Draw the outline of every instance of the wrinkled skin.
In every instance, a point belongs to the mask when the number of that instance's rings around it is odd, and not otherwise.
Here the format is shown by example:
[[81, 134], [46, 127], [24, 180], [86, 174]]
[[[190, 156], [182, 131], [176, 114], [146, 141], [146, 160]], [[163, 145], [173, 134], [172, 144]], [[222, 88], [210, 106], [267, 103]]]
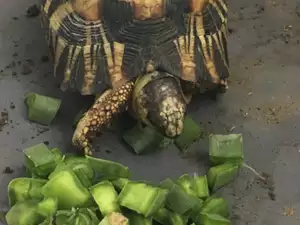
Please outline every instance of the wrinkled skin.
[[182, 131], [187, 102], [182, 90], [179, 80], [175, 77], [164, 73], [155, 71], [155, 72], [145, 75], [140, 79], [135, 82], [133, 81], [129, 82], [115, 90], [109, 90], [99, 97], [97, 99], [93, 105], [79, 122], [73, 136], [72, 144], [78, 147], [78, 148], [83, 149], [85, 154], [92, 155], [92, 150], [91, 139], [96, 135], [94, 134], [101, 132], [107, 125], [111, 123], [115, 114], [122, 112], [128, 109], [129, 105], [133, 105], [133, 110], [135, 117], [146, 124], [150, 125], [154, 127], [165, 135], [172, 138], [180, 134]]

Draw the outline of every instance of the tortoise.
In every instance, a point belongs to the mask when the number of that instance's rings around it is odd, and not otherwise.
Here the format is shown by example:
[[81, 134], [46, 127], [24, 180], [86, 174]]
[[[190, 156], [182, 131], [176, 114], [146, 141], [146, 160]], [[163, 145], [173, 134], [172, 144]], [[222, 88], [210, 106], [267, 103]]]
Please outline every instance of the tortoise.
[[92, 154], [92, 140], [95, 134], [100, 134], [116, 115], [127, 110], [133, 112], [134, 116], [145, 125], [150, 125], [168, 137], [173, 138], [181, 134], [187, 106], [195, 93], [212, 90], [218, 93], [225, 93], [228, 88], [227, 80], [230, 74], [229, 68], [227, 44], [228, 22], [228, 0], [44, 0], [41, 4], [41, 16], [42, 24], [54, 66], [54, 75], [60, 84], [60, 89], [64, 91], [70, 90], [79, 92], [83, 95], [94, 95], [98, 96], [93, 104], [78, 123], [72, 139], [72, 144], [87, 154]]

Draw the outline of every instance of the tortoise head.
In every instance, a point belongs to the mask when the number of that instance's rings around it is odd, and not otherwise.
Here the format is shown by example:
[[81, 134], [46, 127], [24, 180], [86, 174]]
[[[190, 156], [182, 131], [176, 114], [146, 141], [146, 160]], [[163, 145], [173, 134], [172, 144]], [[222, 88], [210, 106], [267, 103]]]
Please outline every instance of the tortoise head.
[[154, 72], [140, 76], [136, 81], [135, 88], [133, 95], [133, 108], [137, 116], [142, 122], [155, 128], [166, 136], [170, 137], [170, 138], [178, 136], [182, 131], [186, 108], [186, 101], [178, 78], [164, 72], [154, 71]]

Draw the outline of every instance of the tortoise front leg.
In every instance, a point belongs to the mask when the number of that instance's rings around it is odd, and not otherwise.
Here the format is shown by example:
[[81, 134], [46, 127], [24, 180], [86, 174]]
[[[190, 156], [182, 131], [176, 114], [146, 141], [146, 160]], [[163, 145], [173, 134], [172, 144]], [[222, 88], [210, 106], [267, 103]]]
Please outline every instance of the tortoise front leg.
[[110, 90], [99, 96], [93, 105], [78, 123], [72, 139], [72, 144], [80, 149], [82, 149], [86, 155], [92, 155], [92, 146], [90, 142], [96, 133], [100, 133], [104, 128], [112, 122], [113, 116], [121, 112], [126, 110], [128, 106], [130, 97], [131, 97], [134, 86], [134, 82], [128, 82], [119, 88], [115, 90]]

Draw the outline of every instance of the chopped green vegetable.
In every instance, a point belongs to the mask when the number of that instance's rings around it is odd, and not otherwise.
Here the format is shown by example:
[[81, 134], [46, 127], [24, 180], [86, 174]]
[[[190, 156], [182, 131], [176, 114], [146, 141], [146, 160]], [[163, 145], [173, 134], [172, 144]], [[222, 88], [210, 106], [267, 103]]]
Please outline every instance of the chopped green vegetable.
[[186, 116], [184, 122], [184, 127], [182, 132], [179, 137], [178, 136], [175, 140], [175, 145], [182, 151], [186, 150], [188, 147], [196, 141], [203, 138], [204, 136], [204, 131], [193, 119], [188, 116]]
[[54, 223], [54, 218], [53, 217], [49, 217], [47, 218], [41, 223], [38, 225], [53, 225]]
[[187, 225], [188, 219], [188, 217], [184, 217], [184, 216], [177, 213], [173, 212], [170, 211], [169, 216], [170, 225], [176, 224], [177, 225]]
[[54, 148], [49, 151], [53, 154], [54, 157], [54, 160], [56, 163], [57, 164], [62, 161], [64, 160], [64, 155], [58, 148]]
[[210, 214], [217, 214], [222, 216], [226, 218], [228, 218], [229, 214], [229, 210], [227, 202], [222, 198], [213, 197], [211, 196], [205, 201], [201, 210], [201, 213]]
[[44, 143], [40, 143], [40, 144], [35, 145], [28, 148], [24, 149], [25, 161], [25, 166], [28, 171], [32, 174], [36, 175], [40, 178], [47, 178], [48, 175], [55, 169], [56, 165], [56, 157], [55, 157]]
[[188, 194], [193, 196], [197, 196], [195, 182], [193, 178], [187, 174], [183, 174], [177, 181], [178, 185]]
[[58, 225], [67, 225], [71, 223], [69, 222], [73, 222], [73, 221], [76, 216], [76, 210], [74, 208], [71, 210], [60, 210], [56, 212], [55, 219], [55, 224]]
[[45, 217], [50, 217], [54, 215], [56, 213], [57, 209], [58, 202], [56, 198], [53, 198], [49, 197], [51, 198], [46, 198], [37, 204], [37, 212], [41, 215]]
[[86, 158], [84, 157], [73, 156], [71, 157], [66, 157], [64, 161], [57, 165], [57, 166], [53, 172], [49, 175], [49, 179], [50, 179], [58, 173], [64, 170], [70, 170], [74, 172], [80, 181], [84, 186], [88, 188], [92, 185], [92, 181], [94, 177], [94, 171], [93, 169]]
[[102, 215], [105, 216], [113, 212], [119, 212], [121, 211], [117, 200], [118, 196], [118, 195], [111, 182], [107, 181], [103, 181], [91, 187], [90, 190], [94, 199], [98, 206]]
[[8, 212], [5, 217], [8, 225], [20, 225], [37, 224], [41, 223], [45, 220], [43, 216], [38, 214], [37, 209], [36, 211], [37, 201], [35, 200], [27, 200], [25, 201], [16, 203]]
[[153, 216], [153, 219], [161, 224], [166, 225], [170, 225], [170, 211], [168, 209], [164, 208], [160, 208]]
[[239, 165], [235, 163], [226, 163], [224, 164], [223, 164], [216, 166], [210, 168], [207, 176], [208, 180], [209, 187], [212, 192], [214, 192], [220, 188], [228, 184], [233, 181], [233, 180], [237, 175], [240, 165]]
[[132, 212], [131, 212], [127, 214], [126, 215], [129, 220], [129, 224], [132, 225], [152, 225], [152, 218], [150, 217], [147, 218], [142, 215]]
[[49, 180], [42, 189], [42, 194], [46, 197], [52, 197], [58, 199], [58, 209], [69, 209], [73, 207], [81, 207], [89, 203], [91, 196], [88, 190], [82, 185], [80, 181], [74, 173], [70, 171], [65, 170], [58, 173]]
[[61, 104], [61, 100], [54, 98], [37, 94], [35, 93], [29, 93], [25, 98], [25, 102], [27, 106], [28, 110], [27, 109], [28, 115], [28, 119], [35, 122], [46, 125], [50, 125], [54, 119], [56, 115], [59, 110]]
[[196, 225], [231, 225], [231, 221], [217, 214], [204, 214], [200, 213], [196, 221], [194, 221]]
[[188, 216], [194, 220], [196, 220], [196, 219], [201, 211], [203, 206], [204, 202], [203, 200], [198, 198], [197, 201], [197, 202], [193, 207], [191, 210], [184, 214], [184, 215]]
[[120, 192], [122, 190], [129, 180], [125, 178], [119, 178], [111, 181], [114, 186], [116, 190]]
[[199, 176], [195, 174], [194, 175], [195, 189], [198, 197], [201, 198], [205, 198], [209, 196], [209, 189], [207, 180], [207, 176], [206, 175], [202, 176]]
[[123, 139], [134, 151], [137, 155], [140, 155], [144, 153], [153, 152], [153, 151], [158, 149], [161, 147], [166, 147], [168, 142], [167, 141], [164, 136], [153, 128], [148, 126], [146, 126], [143, 128], [138, 124], [129, 130], [123, 135]]
[[244, 159], [243, 148], [243, 141], [242, 134], [230, 134], [226, 135], [210, 135], [209, 138], [209, 155], [212, 165], [218, 165], [222, 164], [226, 162], [231, 162], [242, 163]]
[[[170, 209], [171, 210], [180, 214], [184, 214], [186, 212], [192, 209], [192, 208], [197, 202], [197, 198], [196, 198], [185, 193], [183, 189], [178, 185], [170, 179], [165, 179], [160, 185], [161, 187], [169, 190], [169, 192], [166, 201], [166, 208]], [[180, 204], [177, 203], [181, 202], [180, 203]]]
[[119, 204], [122, 206], [132, 210], [147, 217], [151, 216], [157, 212], [164, 204], [168, 193], [168, 191], [160, 188], [152, 186], [148, 184], [137, 182], [129, 181], [122, 190], [118, 197]]
[[100, 221], [92, 210], [88, 208], [79, 208], [81, 209], [63, 210], [57, 211], [56, 216], [55, 224], [58, 225], [98, 225]]
[[171, 211], [165, 208], [161, 208], [155, 215], [154, 213], [153, 219], [159, 223], [165, 225], [174, 225], [172, 224], [181, 225], [186, 225], [189, 217], [184, 215], [181, 215], [177, 213]]
[[12, 206], [19, 202], [32, 199], [40, 200], [43, 199], [43, 195], [41, 193], [42, 187], [46, 184], [47, 180], [36, 179], [32, 178], [16, 178], [12, 180], [11, 180], [9, 184], [8, 185], [8, 189], [9, 205]]
[[95, 172], [95, 174], [98, 174], [102, 180], [112, 180], [120, 178], [129, 178], [130, 174], [128, 167], [126, 167], [119, 163], [107, 160], [96, 158], [86, 155], [86, 157], [88, 160], [88, 161]]
[[128, 218], [127, 218], [120, 213], [114, 212], [104, 217], [104, 219], [98, 224], [101, 225], [129, 225], [129, 221]]

